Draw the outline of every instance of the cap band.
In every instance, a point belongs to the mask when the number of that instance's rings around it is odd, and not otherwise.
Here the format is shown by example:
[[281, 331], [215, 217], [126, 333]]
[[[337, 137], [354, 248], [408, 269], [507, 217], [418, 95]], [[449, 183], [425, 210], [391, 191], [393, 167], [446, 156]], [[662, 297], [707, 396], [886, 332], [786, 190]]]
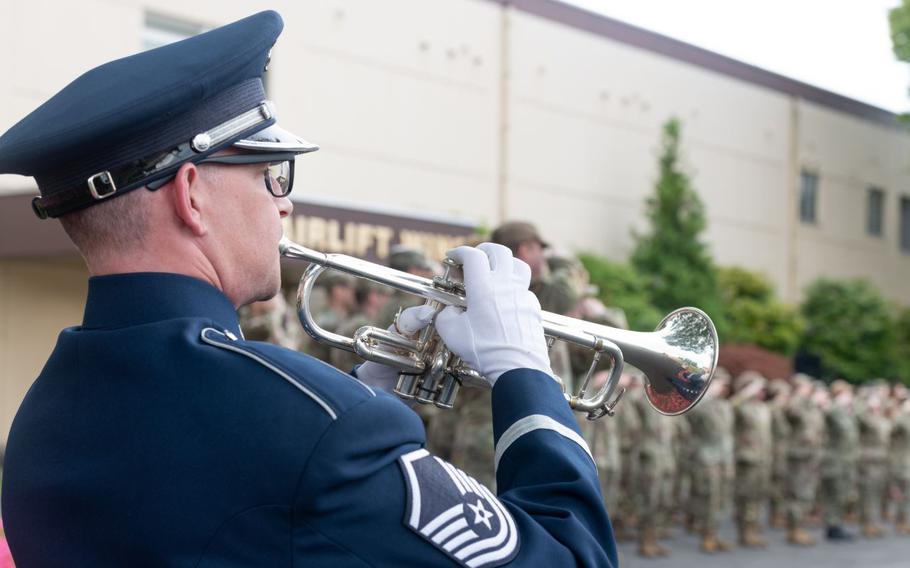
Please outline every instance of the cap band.
[[213, 127], [207, 131], [195, 134], [192, 138], [168, 150], [156, 152], [148, 156], [142, 157], [120, 167], [93, 173], [82, 183], [43, 197], [36, 197], [32, 203], [33, 210], [39, 218], [56, 217], [87, 206], [117, 194], [126, 192], [173, 173], [183, 163], [197, 157], [203, 157], [250, 133], [263, 129], [274, 122], [274, 114], [270, 101], [262, 101], [258, 106]]

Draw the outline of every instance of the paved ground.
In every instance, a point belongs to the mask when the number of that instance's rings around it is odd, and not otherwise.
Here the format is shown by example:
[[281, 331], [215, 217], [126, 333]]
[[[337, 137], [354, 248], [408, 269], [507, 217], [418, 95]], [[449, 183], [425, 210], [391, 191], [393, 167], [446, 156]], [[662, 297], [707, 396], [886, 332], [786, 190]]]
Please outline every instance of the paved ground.
[[[636, 543], [622, 542], [619, 547], [621, 568], [660, 568], [664, 567], [683, 568], [691, 567], [704, 568], [793, 568], [906, 568], [910, 567], [910, 537], [899, 537], [891, 535], [875, 540], [858, 539], [851, 543], [835, 544], [824, 541], [821, 530], [812, 531], [821, 544], [807, 548], [798, 548], [786, 544], [784, 530], [773, 530], [767, 535], [771, 544], [767, 549], [759, 551], [737, 548], [730, 552], [709, 555], [699, 552], [697, 538], [677, 530], [675, 538], [663, 541], [663, 545], [672, 551], [670, 557], [658, 559], [644, 559], [638, 556]], [[721, 529], [722, 538], [735, 543], [735, 530], [732, 523]], [[857, 532], [855, 527], [850, 527], [851, 532]]]

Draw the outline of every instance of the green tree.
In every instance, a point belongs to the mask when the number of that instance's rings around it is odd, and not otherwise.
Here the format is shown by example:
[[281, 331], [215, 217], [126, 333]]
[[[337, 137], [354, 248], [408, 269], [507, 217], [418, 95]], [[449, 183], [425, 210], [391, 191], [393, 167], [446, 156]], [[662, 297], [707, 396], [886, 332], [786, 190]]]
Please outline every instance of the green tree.
[[889, 11], [889, 20], [893, 52], [896, 58], [901, 61], [910, 62], [910, 0], [902, 0], [901, 5]]
[[796, 309], [785, 305], [776, 299], [773, 286], [767, 278], [760, 274], [741, 268], [721, 268], [718, 273], [718, 281], [727, 321], [727, 333], [725, 339], [730, 342], [755, 344], [771, 351], [790, 356], [794, 354], [800, 343], [805, 326], [804, 321]]
[[647, 217], [650, 223], [650, 230], [645, 235], [636, 235], [636, 244], [631, 260], [638, 273], [644, 276], [646, 287], [655, 306], [665, 312], [684, 306], [696, 306], [707, 312], [714, 320], [719, 332], [725, 330], [722, 307], [717, 288], [715, 268], [707, 246], [699, 238], [708, 225], [705, 209], [688, 176], [681, 169], [679, 155], [681, 123], [674, 117], [664, 124], [659, 162], [659, 175], [654, 194], [646, 201]]
[[581, 253], [578, 257], [589, 273], [591, 283], [599, 288], [598, 298], [607, 305], [622, 308], [625, 312], [630, 328], [641, 331], [652, 331], [662, 318], [661, 312], [651, 304], [645, 281], [630, 264], [611, 261], [591, 253]]
[[[902, 0], [901, 5], [889, 11], [889, 21], [893, 52], [896, 58], [901, 61], [910, 63], [910, 0]], [[910, 115], [905, 113], [900, 116], [901, 120], [905, 122], [910, 121]]]
[[822, 372], [824, 379], [841, 377], [854, 382], [860, 382], [879, 377], [894, 379], [897, 375], [895, 361], [897, 336], [891, 306], [868, 282], [861, 280], [838, 281], [827, 279], [819, 279], [808, 288], [802, 312], [808, 323], [802, 346], [805, 350], [821, 358]]

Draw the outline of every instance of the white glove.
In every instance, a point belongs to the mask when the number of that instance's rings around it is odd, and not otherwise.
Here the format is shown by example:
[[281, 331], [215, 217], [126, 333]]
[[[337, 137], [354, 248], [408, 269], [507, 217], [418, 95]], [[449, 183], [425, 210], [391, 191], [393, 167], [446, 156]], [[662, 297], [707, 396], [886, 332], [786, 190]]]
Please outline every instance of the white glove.
[[484, 243], [474, 248], [462, 246], [448, 252], [449, 256], [463, 265], [467, 307], [464, 311], [451, 305], [438, 314], [435, 323], [440, 336], [449, 349], [490, 381], [491, 385], [505, 372], [519, 368], [535, 369], [552, 376], [546, 342], [541, 322], [541, 313], [539, 301], [529, 290], [531, 271], [527, 264], [513, 257], [509, 249], [498, 244]]
[[[355, 375], [364, 383], [391, 392], [396, 386], [400, 372], [398, 368], [371, 361], [367, 361], [356, 368]], [[399, 315], [395, 324], [389, 327], [388, 331], [410, 336], [421, 330], [432, 321], [435, 311], [432, 307], [425, 305], [406, 308]]]

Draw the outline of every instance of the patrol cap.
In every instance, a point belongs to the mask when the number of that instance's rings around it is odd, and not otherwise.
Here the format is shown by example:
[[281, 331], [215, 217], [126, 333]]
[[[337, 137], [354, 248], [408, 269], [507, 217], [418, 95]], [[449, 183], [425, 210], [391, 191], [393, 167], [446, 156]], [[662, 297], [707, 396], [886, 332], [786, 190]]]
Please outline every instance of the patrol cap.
[[535, 226], [529, 222], [521, 221], [510, 221], [501, 225], [494, 230], [491, 236], [491, 241], [495, 243], [500, 244], [514, 250], [522, 243], [529, 241], [537, 241], [545, 248], [550, 247], [548, 243], [542, 239]]
[[280, 15], [268, 10], [191, 38], [107, 63], [83, 74], [7, 131], [0, 139], [0, 173], [11, 173], [35, 177], [41, 195], [32, 202], [36, 214], [42, 218], [58, 216], [99, 203], [156, 181], [162, 186], [184, 162], [195, 162], [231, 145], [245, 151], [276, 153], [276, 161], [292, 161], [296, 154], [314, 151], [319, 148], [277, 126], [274, 106], [266, 98], [262, 80], [271, 48], [284, 27]]
[[344, 272], [333, 270], [329, 270], [322, 275], [317, 282], [328, 290], [335, 286], [347, 286], [355, 289], [358, 280], [353, 276]]
[[749, 396], [765, 387], [767, 381], [762, 374], [755, 371], [748, 370], [742, 372], [734, 379], [733, 384], [734, 390], [738, 393], [743, 393], [744, 396]]
[[395, 270], [406, 271], [412, 268], [416, 268], [433, 271], [433, 266], [427, 259], [423, 251], [406, 245], [395, 245], [390, 249], [389, 266]]

